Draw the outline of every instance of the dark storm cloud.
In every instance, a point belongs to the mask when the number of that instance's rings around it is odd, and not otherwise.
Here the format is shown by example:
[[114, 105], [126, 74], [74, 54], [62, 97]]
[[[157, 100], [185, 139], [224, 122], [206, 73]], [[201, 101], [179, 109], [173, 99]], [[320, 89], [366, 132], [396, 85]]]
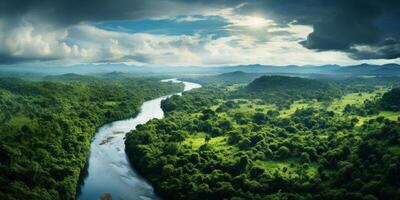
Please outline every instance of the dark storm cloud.
[[[400, 1], [390, 0], [331, 0], [327, 1], [315, 0], [306, 0], [302, 1], [263, 1], [262, 6], [265, 12], [275, 18], [276, 21], [284, 24], [296, 20], [298, 24], [313, 25], [313, 32], [309, 34], [306, 40], [301, 42], [304, 47], [320, 51], [324, 51], [331, 50], [347, 52], [354, 59], [389, 59], [398, 58], [400, 54], [399, 45], [400, 47]], [[371, 48], [355, 48], [358, 46], [368, 46]]]
[[0, 17], [9, 20], [15, 19], [29, 14], [37, 18], [36, 20], [46, 21], [52, 23], [55, 25], [66, 25], [75, 24], [84, 21], [88, 21], [92, 22], [101, 21], [114, 20], [133, 19], [151, 17], [159, 17], [172, 14], [179, 8], [178, 5], [171, 1], [164, 1], [148, 0], [144, 1], [140, 0], [4, 0], [0, 1]]
[[348, 51], [352, 54], [350, 54], [350, 57], [354, 59], [392, 59], [399, 58], [400, 56], [400, 41], [393, 38], [386, 38], [385, 40], [381, 42], [376, 45], [371, 46], [367, 46], [361, 47], [361, 49], [356, 48], [352, 48]]
[[37, 61], [39, 60], [44, 61], [48, 61], [57, 60], [58, 58], [47, 57], [38, 59], [39, 58], [31, 57], [19, 57], [11, 56], [8, 54], [6, 54], [0, 53], [0, 64], [13, 64], [28, 61]]
[[[309, 25], [313, 27], [313, 32], [309, 34], [306, 40], [301, 42], [304, 47], [318, 51], [326, 51], [330, 50], [346, 52], [354, 59], [391, 59], [400, 57], [400, 0], [278, 0], [262, 0], [258, 1], [249, 1], [239, 12], [248, 13], [260, 12], [271, 18], [280, 25], [284, 26], [294, 22], [297, 24]], [[364, 51], [360, 48], [355, 49], [356, 46], [369, 46], [368, 51]], [[229, 1], [232, 5], [236, 5], [243, 1]], [[228, 3], [228, 1], [216, 1], [220, 3]]]

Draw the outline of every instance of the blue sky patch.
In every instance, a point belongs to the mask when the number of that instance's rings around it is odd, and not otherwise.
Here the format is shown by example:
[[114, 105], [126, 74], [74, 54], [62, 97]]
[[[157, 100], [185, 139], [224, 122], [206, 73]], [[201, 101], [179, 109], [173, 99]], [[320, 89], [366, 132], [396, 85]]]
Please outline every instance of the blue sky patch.
[[166, 19], [154, 20], [150, 19], [142, 20], [126, 20], [105, 22], [96, 24], [95, 26], [102, 29], [111, 31], [131, 33], [143, 33], [169, 35], [191, 35], [198, 34], [202, 36], [212, 35], [214, 39], [221, 37], [228, 35], [228, 33], [224, 29], [224, 27], [229, 24], [222, 18], [217, 16], [179, 16], [172, 19]]

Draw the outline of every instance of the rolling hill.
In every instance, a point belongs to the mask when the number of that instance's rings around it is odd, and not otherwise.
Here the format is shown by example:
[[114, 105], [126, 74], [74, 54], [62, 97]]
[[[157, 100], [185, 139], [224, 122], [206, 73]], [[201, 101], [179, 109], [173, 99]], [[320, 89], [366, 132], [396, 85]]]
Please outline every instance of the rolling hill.
[[321, 101], [331, 100], [336, 97], [340, 96], [340, 90], [330, 84], [330, 83], [314, 79], [302, 78], [298, 77], [278, 76], [263, 76], [256, 79], [250, 83], [245, 87], [239, 89], [234, 93], [232, 95], [233, 98], [242, 98], [255, 99], [253, 98], [261, 99], [267, 102], [280, 102], [280, 104], [288, 104], [296, 100], [302, 99], [306, 99], [310, 100], [315, 99]]
[[245, 90], [252, 92], [264, 92], [282, 90], [321, 90], [329, 89], [332, 87], [328, 83], [317, 80], [296, 77], [278, 76], [263, 76], [256, 79], [247, 86]]

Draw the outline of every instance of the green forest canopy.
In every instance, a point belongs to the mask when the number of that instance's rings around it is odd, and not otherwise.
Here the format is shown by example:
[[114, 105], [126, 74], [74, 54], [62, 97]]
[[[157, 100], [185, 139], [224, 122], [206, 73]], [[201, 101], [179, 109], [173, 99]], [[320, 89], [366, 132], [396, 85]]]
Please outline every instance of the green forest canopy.
[[12, 78], [0, 78], [0, 197], [5, 200], [12, 199], [74, 199], [80, 173], [86, 162], [89, 152], [90, 141], [97, 127], [111, 121], [136, 115], [143, 101], [149, 99], [181, 91], [183, 85], [170, 83], [162, 83], [155, 79], [133, 78], [120, 78], [114, 80], [69, 74], [61, 76], [48, 77], [48, 81], [28, 81]]
[[[152, 121], [139, 127], [127, 135], [126, 150], [131, 161], [154, 185], [157, 191], [167, 199], [360, 199], [400, 199], [400, 137], [399, 112], [394, 112], [381, 105], [388, 103], [386, 99], [400, 99], [396, 88], [382, 95], [391, 86], [352, 85], [346, 84], [341, 88], [335, 88], [330, 85], [322, 85], [323, 88], [339, 90], [336, 98], [320, 98], [316, 95], [326, 96], [322, 87], [320, 93], [304, 92], [301, 90], [318, 90], [319, 86], [312, 80], [295, 79], [303, 83], [294, 90], [293, 78], [275, 77], [280, 85], [284, 81], [289, 85], [272, 87], [256, 85], [258, 93], [246, 94], [246, 90], [257, 82], [271, 79], [271, 77], [264, 77], [251, 83], [244, 89], [233, 90], [211, 84], [195, 91], [186, 93], [181, 97], [176, 96], [162, 102], [162, 106], [167, 115], [164, 119]], [[267, 99], [262, 87], [270, 87], [265, 90], [273, 94]], [[294, 96], [282, 91], [282, 86], [292, 91]], [[279, 106], [283, 102], [290, 102], [289, 106]], [[366, 110], [361, 116], [358, 110]], [[393, 95], [398, 98], [384, 98]], [[325, 90], [329, 95], [331, 91]]]

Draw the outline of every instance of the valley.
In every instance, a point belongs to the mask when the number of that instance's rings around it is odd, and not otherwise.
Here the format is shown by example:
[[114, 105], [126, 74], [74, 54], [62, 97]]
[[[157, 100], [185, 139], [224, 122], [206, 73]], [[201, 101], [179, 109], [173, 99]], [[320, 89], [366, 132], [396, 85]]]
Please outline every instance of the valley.
[[0, 0], [0, 200], [400, 200], [400, 0], [194, 0]]
[[[395, 198], [399, 193], [397, 188], [399, 164], [400, 110], [398, 87], [400, 83], [398, 78], [314, 79], [289, 76], [258, 74], [254, 80], [248, 80], [249, 75], [244, 72], [217, 75], [212, 78], [193, 77], [188, 80], [201, 83], [202, 88], [197, 84], [169, 79], [160, 81], [163, 77], [153, 78], [133, 77], [129, 74], [113, 73], [92, 76], [71, 74], [38, 77], [35, 81], [15, 78], [0, 78], [2, 112], [0, 116], [1, 144], [1, 196], [7, 199], [91, 199], [95, 196], [101, 198], [144, 199], [355, 199], [374, 199]], [[226, 76], [230, 77], [227, 83]]]

